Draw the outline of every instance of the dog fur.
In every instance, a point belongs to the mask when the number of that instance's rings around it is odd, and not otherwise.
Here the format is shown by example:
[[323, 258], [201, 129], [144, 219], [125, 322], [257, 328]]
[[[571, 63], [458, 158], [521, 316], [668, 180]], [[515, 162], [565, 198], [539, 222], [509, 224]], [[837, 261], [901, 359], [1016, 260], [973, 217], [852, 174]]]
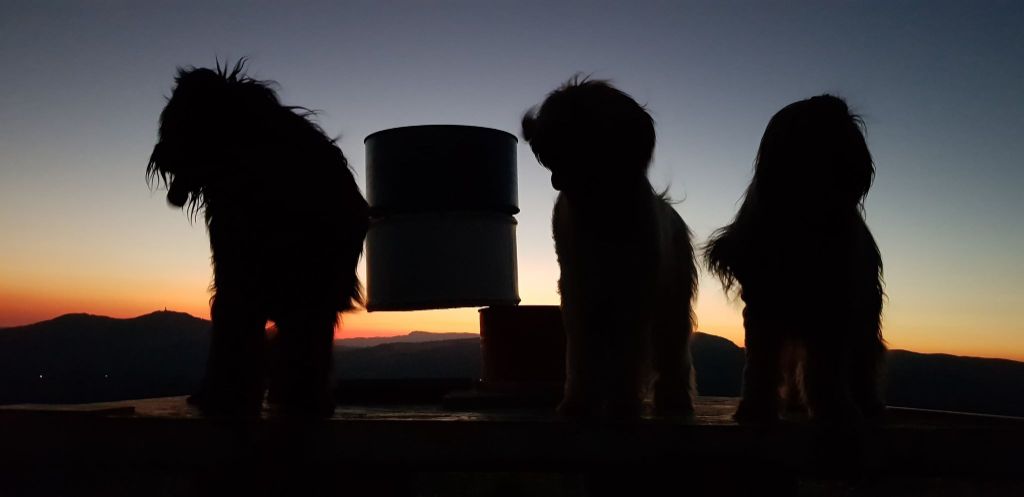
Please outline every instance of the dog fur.
[[[268, 361], [276, 364], [276, 375], [270, 380], [271, 396], [284, 409], [296, 412], [324, 414], [333, 411], [330, 378], [333, 337], [339, 314], [362, 304], [362, 287], [355, 273], [368, 223], [368, 208], [341, 149], [311, 120], [312, 111], [282, 105], [269, 82], [253, 79], [243, 74], [244, 58], [233, 67], [179, 69], [171, 97], [160, 115], [159, 140], [152, 153], [146, 172], [148, 182], [166, 186], [169, 205], [186, 210], [192, 220], [202, 211], [210, 238], [213, 272], [211, 311], [213, 325], [207, 370], [200, 392], [190, 399], [209, 414], [250, 415], [260, 412], [267, 384]], [[266, 321], [273, 321], [277, 332], [272, 361], [268, 356]]]
[[689, 342], [694, 326], [692, 303], [696, 289], [696, 273], [689, 229], [665, 197], [654, 190], [646, 177], [655, 142], [654, 124], [649, 114], [635, 100], [606, 82], [576, 77], [547, 96], [543, 103], [523, 116], [523, 135], [541, 164], [552, 172], [551, 181], [558, 194], [553, 215], [553, 233], [560, 270], [559, 289], [567, 344], [565, 393], [558, 412], [570, 416], [634, 417], [640, 414], [652, 382], [655, 408], [662, 414], [692, 414], [694, 390]]
[[744, 316], [746, 360], [742, 398], [735, 417], [742, 422], [776, 421], [780, 407], [780, 388], [788, 406], [805, 405], [813, 417], [825, 420], [847, 420], [878, 415], [884, 408], [880, 393], [880, 378], [886, 349], [881, 334], [881, 314], [884, 297], [881, 254], [863, 218], [863, 201], [874, 178], [874, 165], [864, 137], [862, 120], [850, 112], [845, 100], [827, 94], [790, 104], [772, 117], [761, 140], [752, 181], [734, 221], [713, 234], [703, 254], [712, 273], [720, 278], [728, 292], [736, 290], [745, 303]]

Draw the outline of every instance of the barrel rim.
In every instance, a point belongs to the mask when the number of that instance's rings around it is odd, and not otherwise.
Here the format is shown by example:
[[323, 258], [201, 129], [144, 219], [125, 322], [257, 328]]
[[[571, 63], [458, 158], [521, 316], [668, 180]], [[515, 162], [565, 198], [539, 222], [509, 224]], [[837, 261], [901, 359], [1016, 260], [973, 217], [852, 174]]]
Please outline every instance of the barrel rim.
[[480, 313], [495, 314], [507, 312], [514, 312], [520, 314], [528, 314], [561, 312], [561, 304], [518, 304], [516, 305], [505, 305], [484, 307], [478, 310]]
[[514, 144], [518, 144], [518, 136], [500, 129], [486, 127], [482, 126], [455, 124], [425, 124], [423, 125], [414, 125], [394, 127], [376, 131], [366, 136], [363, 141], [364, 145], [372, 138], [378, 135], [394, 132], [405, 131], [418, 128], [456, 128], [482, 130], [490, 132], [500, 133], [512, 138]]
[[427, 299], [419, 301], [402, 300], [382, 303], [373, 301], [369, 299], [365, 308], [369, 312], [404, 312], [428, 310], [436, 310], [462, 308], [486, 308], [494, 306], [517, 306], [521, 300], [517, 288], [513, 297], [493, 297], [477, 298], [463, 297], [432, 299]]
[[442, 217], [447, 218], [454, 214], [467, 218], [474, 218], [493, 219], [503, 221], [514, 226], [518, 226], [518, 221], [513, 217], [520, 212], [518, 208], [514, 206], [510, 209], [506, 206], [504, 211], [476, 209], [461, 209], [433, 208], [423, 211], [413, 211], [370, 207], [370, 229], [376, 224], [392, 224], [397, 221], [418, 223], [425, 219]]

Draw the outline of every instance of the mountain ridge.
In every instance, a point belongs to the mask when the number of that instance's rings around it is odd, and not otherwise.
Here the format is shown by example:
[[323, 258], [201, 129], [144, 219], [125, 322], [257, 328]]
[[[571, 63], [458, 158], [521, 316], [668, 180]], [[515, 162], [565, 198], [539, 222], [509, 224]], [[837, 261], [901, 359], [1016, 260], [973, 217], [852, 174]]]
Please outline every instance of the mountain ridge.
[[[390, 341], [412, 343], [423, 341], [437, 341], [478, 337], [479, 333], [461, 332], [434, 332], [418, 330], [413, 330], [403, 334], [372, 337], [359, 336], [355, 337], [336, 338], [335, 342], [345, 342], [342, 346], [355, 346], [360, 343], [373, 343], [373, 345], [357, 345], [361, 346], [373, 346]], [[209, 326], [212, 321], [183, 312], [165, 309], [127, 318], [119, 318], [83, 312], [67, 313], [38, 322], [14, 326], [0, 327], [0, 333], [9, 330], [31, 327], [48, 323], [63, 321], [69, 319], [90, 318], [109, 321], [132, 321], [165, 316], [175, 316], [195, 321], [200, 321]], [[907, 353], [937, 357], [950, 357], [964, 359], [972, 359], [1019, 364], [1024, 362], [1019, 360], [997, 357], [963, 355], [941, 352], [919, 352], [906, 349], [889, 349], [888, 353]], [[738, 348], [744, 349], [731, 340], [714, 334], [700, 331], [694, 333], [722, 339]]]
[[[187, 394], [195, 391], [205, 366], [210, 322], [185, 313], [164, 310], [127, 319], [80, 313], [65, 314], [39, 323], [0, 329], [0, 403], [40, 402], [51, 403], [89, 402]], [[936, 353], [920, 353], [897, 349], [889, 351], [887, 374], [887, 400], [891, 405], [955, 411], [1024, 416], [1024, 362]], [[335, 374], [340, 379], [438, 378], [480, 378], [480, 336], [472, 333], [435, 333], [417, 331], [394, 337], [357, 337], [335, 341]], [[699, 332], [693, 336], [692, 347], [699, 391], [702, 395], [739, 396], [745, 351], [728, 339]]]

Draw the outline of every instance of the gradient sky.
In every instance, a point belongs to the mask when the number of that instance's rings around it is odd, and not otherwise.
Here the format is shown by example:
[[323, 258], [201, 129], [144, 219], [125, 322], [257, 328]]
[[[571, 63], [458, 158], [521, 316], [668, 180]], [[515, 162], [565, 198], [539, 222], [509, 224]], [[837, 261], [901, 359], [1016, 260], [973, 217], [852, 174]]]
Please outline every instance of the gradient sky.
[[[752, 159], [770, 115], [789, 102], [826, 92], [842, 95], [865, 119], [878, 173], [866, 203], [868, 221], [882, 249], [889, 300], [885, 312], [885, 336], [893, 348], [1024, 359], [1024, 193], [1024, 2], [639, 2], [559, 4], [512, 2], [294, 2], [0, 2], [0, 326], [29, 323], [72, 311], [129, 317], [165, 307], [207, 317], [208, 248], [205, 230], [166, 206], [162, 192], [149, 192], [143, 174], [176, 65], [212, 66], [216, 58], [250, 57], [250, 75], [279, 81], [283, 102], [322, 110], [319, 121], [338, 141], [364, 184], [363, 138], [374, 131], [397, 126], [434, 123], [485, 125], [518, 134], [521, 114], [576, 71], [607, 78], [651, 108], [660, 139], [650, 177], [657, 188], [668, 187], [699, 242], [731, 219], [752, 172]], [[521, 296], [524, 304], [556, 304], [557, 268], [548, 224], [554, 195], [545, 173], [522, 143], [518, 148], [521, 209], [518, 235]], [[467, 310], [347, 315], [341, 336], [396, 334], [412, 330], [477, 331], [477, 311]], [[740, 304], [727, 301], [719, 284], [704, 274], [698, 306], [700, 329], [742, 343]], [[792, 317], [801, 318], [801, 298], [794, 294]]]

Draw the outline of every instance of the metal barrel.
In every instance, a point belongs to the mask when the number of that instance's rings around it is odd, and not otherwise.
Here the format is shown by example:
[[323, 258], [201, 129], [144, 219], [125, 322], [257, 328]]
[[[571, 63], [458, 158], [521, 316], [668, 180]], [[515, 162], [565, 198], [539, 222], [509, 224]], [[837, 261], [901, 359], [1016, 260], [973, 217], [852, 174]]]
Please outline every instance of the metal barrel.
[[367, 194], [372, 216], [430, 211], [486, 211], [513, 215], [518, 213], [516, 162], [516, 136], [506, 132], [482, 127], [459, 125], [422, 125], [387, 129], [370, 134], [365, 140], [367, 171]]
[[515, 136], [503, 131], [472, 126], [452, 125], [423, 125], [377, 131], [366, 138], [367, 194], [371, 217], [366, 243], [368, 311], [390, 311], [519, 304], [514, 213], [518, 213]]

